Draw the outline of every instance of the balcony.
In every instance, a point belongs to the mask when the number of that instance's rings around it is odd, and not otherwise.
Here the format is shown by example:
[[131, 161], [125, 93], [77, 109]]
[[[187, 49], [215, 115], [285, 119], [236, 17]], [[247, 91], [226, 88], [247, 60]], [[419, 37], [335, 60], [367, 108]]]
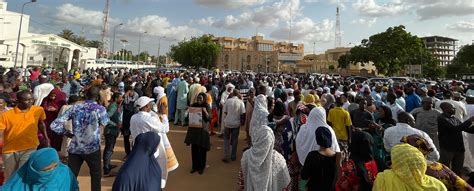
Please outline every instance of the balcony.
[[296, 54], [300, 53], [297, 49], [294, 49], [290, 50], [290, 53]]
[[223, 48], [226, 49], [233, 49], [233, 45], [223, 45]]
[[239, 43], [240, 42], [247, 43], [248, 41], [248, 39], [244, 38], [238, 38]]
[[279, 49], [279, 52], [282, 53], [288, 53], [289, 52], [288, 49]]
[[232, 41], [235, 39], [231, 37], [223, 37], [223, 40], [226, 41]]
[[243, 50], [247, 50], [247, 46], [243, 45], [241, 45], [237, 47], [239, 48], [237, 49]]

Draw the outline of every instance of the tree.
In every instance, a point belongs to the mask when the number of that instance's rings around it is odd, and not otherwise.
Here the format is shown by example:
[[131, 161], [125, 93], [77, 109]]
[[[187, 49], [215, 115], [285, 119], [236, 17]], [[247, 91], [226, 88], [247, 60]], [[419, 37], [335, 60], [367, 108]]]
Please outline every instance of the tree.
[[343, 54], [345, 55], [341, 55], [338, 60], [338, 68], [345, 68], [349, 66], [350, 62], [350, 54]]
[[86, 44], [87, 47], [92, 47], [97, 48], [101, 47], [103, 43], [101, 41], [95, 40], [88, 40]]
[[447, 77], [453, 78], [458, 77], [460, 77], [456, 75], [471, 73], [474, 73], [474, 44], [470, 44], [472, 45], [466, 45], [462, 47], [461, 48], [456, 55], [452, 61], [452, 64], [448, 65], [446, 71], [447, 69]]
[[175, 60], [184, 66], [201, 67], [211, 68], [216, 63], [217, 57], [220, 52], [220, 46], [212, 40], [213, 36], [211, 35], [204, 35], [200, 37], [194, 37], [187, 41], [181, 41], [176, 45], [172, 46], [170, 52], [171, 58]]
[[402, 25], [389, 28], [384, 32], [370, 36], [369, 39], [364, 39], [361, 41], [361, 45], [352, 48], [348, 57], [349, 62], [345, 60], [341, 60], [341, 67], [348, 63], [358, 63], [358, 62], [365, 63], [372, 61], [380, 74], [391, 75], [396, 74], [404, 69], [406, 64], [421, 64], [421, 62], [415, 62], [416, 58], [420, 58], [420, 55], [425, 55], [427, 50], [424, 47], [423, 42], [420, 38], [405, 31], [405, 26]]

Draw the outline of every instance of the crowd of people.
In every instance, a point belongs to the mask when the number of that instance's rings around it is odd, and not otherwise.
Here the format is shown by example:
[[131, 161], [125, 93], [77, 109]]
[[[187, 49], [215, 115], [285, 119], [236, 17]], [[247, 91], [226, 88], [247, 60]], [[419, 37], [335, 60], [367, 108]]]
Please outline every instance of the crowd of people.
[[[428, 84], [421, 80], [391, 83], [357, 81], [346, 78], [332, 78], [328, 75], [247, 73], [231, 73], [188, 70], [184, 72], [163, 73], [159, 71], [124, 69], [94, 69], [61, 71], [36, 67], [27, 71], [0, 71], [0, 128], [3, 132], [2, 156], [4, 171], [4, 190], [79, 190], [77, 178], [84, 160], [89, 168], [92, 191], [101, 190], [101, 177], [116, 176], [112, 190], [155, 190], [166, 187], [167, 174], [179, 167], [179, 163], [167, 134], [171, 125], [187, 127], [184, 143], [191, 147], [192, 165], [189, 173], [205, 174], [207, 153], [211, 150], [211, 135], [224, 139], [222, 163], [231, 163], [239, 159], [241, 168], [237, 181], [240, 190], [293, 190], [472, 190], [474, 166], [474, 129], [471, 125], [474, 121], [474, 88], [454, 81], [449, 84]], [[122, 138], [126, 155], [117, 174], [112, 173], [111, 159], [118, 138]], [[244, 145], [238, 148], [240, 130], [246, 132]], [[244, 149], [243, 157], [238, 159], [238, 149]]]

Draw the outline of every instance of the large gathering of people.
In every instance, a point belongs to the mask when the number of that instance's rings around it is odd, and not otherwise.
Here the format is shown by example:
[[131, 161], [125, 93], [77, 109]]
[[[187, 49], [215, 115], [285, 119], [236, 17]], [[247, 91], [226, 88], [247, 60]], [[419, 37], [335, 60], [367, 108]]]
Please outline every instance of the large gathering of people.
[[[190, 146], [192, 161], [190, 173], [205, 174], [208, 162], [207, 157], [208, 152], [222, 152], [222, 163], [240, 163], [240, 172], [235, 177], [239, 190], [271, 191], [326, 190], [348, 191], [361, 190], [405, 191], [416, 190], [473, 190], [474, 176], [474, 95], [465, 92], [474, 91], [474, 86], [457, 82], [431, 84], [422, 79], [394, 82], [359, 81], [352, 78], [336, 77], [326, 74], [305, 74], [228, 72], [190, 69], [165, 71], [146, 69], [113, 69], [107, 68], [60, 70], [36, 67], [28, 70], [0, 68], [0, 126], [2, 142], [3, 190], [79, 190], [78, 176], [83, 162], [88, 163], [91, 191], [101, 190], [101, 178], [115, 177], [112, 189], [119, 191], [138, 190], [143, 191], [165, 189], [169, 173], [179, 168], [179, 157], [175, 156], [172, 144], [185, 144]], [[118, 138], [122, 140], [126, 156], [122, 159], [123, 163], [116, 174], [111, 170], [118, 167], [111, 162]], [[172, 140], [167, 136], [171, 128], [187, 128], [185, 140]], [[223, 140], [223, 150], [211, 150], [213, 137]], [[239, 137], [245, 138], [239, 147]], [[239, 150], [244, 150], [240, 159]]]

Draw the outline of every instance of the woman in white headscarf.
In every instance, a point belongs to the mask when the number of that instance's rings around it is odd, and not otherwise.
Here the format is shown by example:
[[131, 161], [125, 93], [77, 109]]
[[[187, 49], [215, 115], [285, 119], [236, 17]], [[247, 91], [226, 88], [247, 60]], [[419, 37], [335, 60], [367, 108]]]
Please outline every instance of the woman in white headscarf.
[[319, 146], [316, 141], [315, 133], [318, 128], [327, 128], [331, 131], [332, 143], [330, 149], [337, 153], [336, 158], [339, 163], [340, 157], [340, 148], [337, 141], [334, 131], [326, 122], [326, 113], [324, 108], [320, 107], [316, 107], [311, 110], [307, 120], [307, 123], [301, 126], [296, 138], [296, 149], [299, 160], [302, 165], [303, 165], [309, 152], [314, 151], [319, 149]]
[[265, 95], [260, 94], [255, 98], [254, 109], [252, 115], [252, 119], [251, 117], [249, 132], [251, 138], [257, 129], [268, 124], [268, 117], [269, 113], [267, 105], [268, 105], [267, 98]]
[[252, 140], [253, 147], [244, 152], [241, 161], [242, 172], [243, 180], [242, 189], [249, 191], [265, 191], [269, 190], [276, 191], [282, 190], [287, 187], [290, 181], [290, 177], [284, 157], [273, 148], [275, 139], [273, 132], [268, 126], [261, 126], [254, 129]]

